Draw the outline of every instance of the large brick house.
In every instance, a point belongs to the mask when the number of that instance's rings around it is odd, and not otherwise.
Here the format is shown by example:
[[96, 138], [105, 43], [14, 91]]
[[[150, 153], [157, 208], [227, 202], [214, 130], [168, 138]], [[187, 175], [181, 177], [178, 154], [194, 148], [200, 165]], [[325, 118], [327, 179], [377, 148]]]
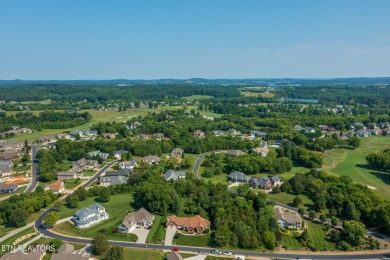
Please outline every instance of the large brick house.
[[178, 217], [175, 215], [171, 216], [168, 216], [167, 219], [167, 224], [166, 222], [167, 228], [177, 227], [175, 228], [183, 230], [191, 234], [202, 234], [206, 229], [210, 229], [210, 221], [207, 220], [203, 218], [198, 215], [190, 217]]

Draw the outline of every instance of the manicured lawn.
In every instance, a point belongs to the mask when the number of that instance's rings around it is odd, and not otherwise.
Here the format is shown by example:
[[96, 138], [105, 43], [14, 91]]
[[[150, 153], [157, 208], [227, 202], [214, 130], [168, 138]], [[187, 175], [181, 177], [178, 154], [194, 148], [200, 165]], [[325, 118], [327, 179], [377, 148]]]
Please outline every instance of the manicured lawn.
[[[275, 194], [271, 194], [273, 193], [268, 194], [268, 198], [273, 201], [278, 202], [292, 206], [295, 206], [293, 205], [292, 204], [293, 200], [296, 195], [292, 193], [280, 192], [282, 193]], [[303, 204], [306, 208], [311, 206], [314, 203], [306, 196], [301, 194], [301, 195], [298, 196], [301, 197]]]
[[292, 232], [288, 235], [283, 235], [281, 241], [279, 242], [289, 250], [299, 250], [302, 248], [302, 244], [299, 242], [298, 237], [299, 239], [299, 234], [295, 232]]
[[222, 114], [218, 114], [210, 111], [199, 111], [200, 113], [200, 115], [209, 117], [220, 118], [222, 117]]
[[64, 180], [64, 185], [66, 189], [72, 189], [81, 183], [81, 180], [74, 179], [70, 179], [68, 180]]
[[27, 164], [26, 166], [18, 166], [13, 168], [13, 171], [18, 172], [25, 172], [31, 169], [31, 164]]
[[93, 176], [96, 172], [96, 170], [85, 170], [87, 171], [83, 171], [83, 176]]
[[307, 221], [308, 228], [311, 241], [317, 250], [334, 250], [336, 249], [335, 245], [327, 240], [325, 239], [326, 231], [323, 230], [324, 226], [323, 224], [316, 223], [309, 221]]
[[161, 243], [164, 241], [166, 232], [165, 228], [166, 218], [166, 217], [155, 215], [154, 222], [152, 227], [149, 233], [146, 241], [149, 243]]
[[159, 250], [154, 250], [140, 249], [136, 249], [124, 248], [124, 259], [133, 259], [152, 260], [159, 260], [163, 259], [163, 252]]
[[[358, 183], [368, 185], [376, 189], [372, 190], [386, 199], [390, 199], [390, 174], [388, 173], [368, 168], [365, 158], [368, 154], [390, 148], [390, 136], [372, 136], [367, 138], [361, 138], [361, 146], [355, 150], [343, 149], [338, 148], [333, 150], [327, 151], [327, 155], [333, 157], [336, 163], [334, 168], [331, 167], [324, 169], [329, 172], [341, 176], [349, 176]], [[326, 164], [330, 163], [331, 159], [327, 158]]]
[[117, 240], [136, 241], [137, 239], [136, 235], [132, 234], [125, 235], [121, 234], [117, 234], [112, 232], [122, 221], [125, 216], [128, 212], [133, 210], [130, 204], [133, 200], [133, 196], [129, 194], [118, 194], [111, 197], [109, 202], [101, 203], [94, 200], [96, 199], [90, 197], [83, 201], [79, 202], [79, 207], [76, 209], [71, 209], [64, 206], [60, 212], [60, 217], [64, 218], [72, 216], [78, 209], [88, 206], [95, 203], [98, 203], [104, 207], [105, 207], [110, 216], [108, 220], [101, 222], [89, 228], [85, 229], [79, 229], [69, 222], [66, 222], [56, 225], [53, 229], [58, 232], [69, 235], [89, 237], [92, 238], [98, 234], [101, 229], [106, 229], [107, 231], [106, 235], [108, 239], [113, 240]]
[[1, 226], [0, 229], [0, 237], [4, 236], [5, 235], [16, 228], [12, 227], [9, 227]]
[[[35, 232], [34, 228], [32, 227], [31, 227], [24, 230], [12, 236], [0, 243], [0, 248], [2, 248], [2, 245], [12, 245], [13, 242], [17, 239], [25, 235]], [[0, 250], [0, 256], [7, 252]]]
[[67, 171], [72, 168], [72, 162], [70, 161], [66, 161], [68, 160], [64, 161], [63, 162], [60, 166], [59, 171]]
[[190, 96], [186, 96], [181, 98], [187, 101], [191, 101], [204, 99], [208, 99], [213, 98], [213, 96], [205, 95], [194, 95]]
[[200, 235], [183, 235], [182, 233], [178, 239], [173, 238], [173, 243], [179, 245], [191, 246], [202, 247], [208, 247], [210, 242], [211, 234], [209, 233], [210, 234]]

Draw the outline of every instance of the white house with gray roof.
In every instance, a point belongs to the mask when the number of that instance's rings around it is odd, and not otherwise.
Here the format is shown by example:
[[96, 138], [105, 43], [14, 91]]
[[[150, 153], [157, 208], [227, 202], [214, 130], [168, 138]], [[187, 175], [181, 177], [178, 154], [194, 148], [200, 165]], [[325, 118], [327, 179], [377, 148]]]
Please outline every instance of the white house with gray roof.
[[130, 213], [124, 218], [122, 222], [118, 227], [118, 232], [123, 233], [129, 233], [133, 231], [136, 227], [141, 227], [148, 228], [153, 224], [154, 216], [150, 214], [147, 210], [142, 207], [138, 211]]
[[176, 172], [171, 169], [169, 169], [164, 175], [164, 177], [163, 175], [165, 181], [169, 181], [172, 180], [176, 181], [178, 179], [186, 178], [186, 173], [184, 172]]
[[105, 208], [98, 204], [94, 204], [85, 208], [79, 209], [81, 210], [76, 211], [72, 219], [72, 222], [73, 220], [75, 226], [79, 228], [87, 228], [91, 226], [109, 218], [109, 214], [106, 212]]

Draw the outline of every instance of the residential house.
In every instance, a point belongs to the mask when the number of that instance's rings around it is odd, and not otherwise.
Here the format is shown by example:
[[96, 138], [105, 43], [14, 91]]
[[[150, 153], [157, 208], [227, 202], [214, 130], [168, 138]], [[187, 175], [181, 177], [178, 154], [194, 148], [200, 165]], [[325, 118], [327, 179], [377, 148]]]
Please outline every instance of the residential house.
[[3, 255], [0, 259], [5, 260], [42, 260], [44, 257], [46, 253], [46, 246], [44, 245], [39, 245], [32, 247], [32, 250], [27, 252], [27, 250], [24, 250], [24, 247], [21, 247], [14, 251], [8, 252]]
[[247, 183], [249, 180], [249, 179], [243, 172], [235, 171], [233, 172], [227, 177], [229, 181], [234, 182], [243, 182]]
[[201, 130], [195, 130], [193, 133], [194, 135], [200, 139], [202, 139], [206, 137], [204, 132]]
[[361, 137], [365, 138], [371, 136], [371, 132], [366, 130], [361, 129], [361, 130], [356, 131], [356, 135], [359, 137]]
[[95, 157], [96, 156], [97, 156], [102, 159], [106, 159], [110, 156], [109, 155], [108, 153], [104, 153], [99, 151], [93, 151], [95, 152], [90, 152], [86, 154], [91, 158]]
[[116, 159], [120, 160], [122, 156], [122, 154], [129, 152], [125, 150], [116, 150], [118, 151], [114, 151], [113, 154]]
[[228, 132], [230, 135], [236, 135], [238, 133], [236, 129], [232, 128], [233, 129], [229, 129]]
[[271, 179], [266, 176], [264, 177], [258, 177], [254, 176], [250, 178], [249, 183], [252, 188], [269, 189], [272, 185]]
[[64, 182], [61, 180], [57, 180], [50, 184], [45, 184], [44, 187], [45, 190], [52, 190], [54, 194], [59, 194], [64, 192], [65, 190]]
[[227, 150], [227, 151], [226, 153], [231, 156], [234, 157], [236, 157], [244, 155], [245, 153], [240, 150]]
[[71, 170], [64, 172], [58, 172], [57, 175], [57, 179], [62, 181], [63, 180], [74, 179], [78, 177], [77, 173]]
[[267, 147], [268, 145], [267, 141], [263, 140], [260, 140], [260, 143], [261, 147]]
[[8, 166], [0, 166], [0, 177], [4, 177], [12, 175], [12, 169]]
[[269, 151], [270, 150], [266, 147], [256, 147], [258, 148], [254, 148], [252, 149], [254, 153], [255, 153], [264, 157], [268, 155]]
[[19, 187], [17, 186], [19, 185], [12, 184], [8, 184], [0, 183], [0, 193], [12, 193], [17, 191]]
[[109, 218], [109, 214], [106, 212], [105, 208], [98, 204], [94, 204], [87, 207], [81, 209], [75, 212], [74, 217], [73, 215], [72, 220], [77, 228], [87, 228], [91, 226]]
[[97, 258], [92, 258], [88, 255], [77, 253], [74, 247], [74, 245], [66, 243], [65, 243], [60, 247], [58, 248], [57, 252], [52, 253], [50, 260], [94, 260]]
[[214, 130], [216, 131], [212, 131], [215, 136], [222, 136], [223, 135], [223, 131], [221, 130]]
[[99, 166], [99, 164], [97, 160], [88, 160], [84, 158], [82, 158], [77, 161], [73, 161], [72, 164], [74, 167], [78, 167], [82, 169], [91, 170], [89, 169], [94, 169]]
[[0, 167], [2, 166], [6, 166], [10, 168], [11, 168], [15, 165], [14, 164], [11, 160], [1, 160], [0, 163]]
[[183, 156], [184, 152], [184, 150], [180, 148], [176, 148], [172, 150], [171, 155], [172, 157], [181, 158]]
[[130, 213], [124, 218], [122, 222], [118, 227], [118, 232], [127, 234], [131, 232], [136, 228], [142, 228], [140, 227], [146, 228], [150, 228], [152, 225], [154, 220], [154, 216], [147, 211], [147, 210], [142, 207], [137, 211]]
[[116, 134], [112, 133], [107, 133], [103, 134], [103, 137], [109, 139], [115, 139], [116, 138]]
[[174, 215], [172, 216], [168, 216], [167, 219], [167, 228], [170, 228], [175, 227], [179, 229], [183, 230], [190, 234], [202, 234], [206, 229], [210, 229], [210, 221], [207, 220], [203, 218], [198, 215], [190, 217], [178, 217]]
[[131, 173], [132, 171], [128, 169], [120, 169], [117, 171], [106, 171], [105, 174], [106, 177], [111, 176], [121, 176], [128, 177]]
[[56, 139], [50, 136], [43, 136], [39, 137], [37, 141], [41, 143], [45, 143], [56, 142]]
[[56, 134], [55, 138], [56, 137], [58, 139], [70, 139], [73, 137], [69, 134], [65, 133], [59, 133], [61, 134]]
[[122, 184], [127, 184], [127, 182], [129, 178], [125, 176], [120, 175], [118, 176], [103, 176], [99, 178], [99, 182], [100, 186], [105, 186], [105, 187], [117, 185]]
[[262, 138], [268, 135], [267, 134], [267, 133], [260, 131], [254, 130], [253, 129], [250, 133], [251, 138], [259, 137], [263, 137]]
[[142, 161], [146, 163], [151, 165], [154, 164], [158, 164], [161, 160], [161, 158], [157, 156], [153, 155], [149, 155], [144, 157], [143, 157]]
[[72, 137], [78, 137], [76, 136], [83, 137], [84, 137], [84, 132], [80, 130], [74, 130], [69, 133]]
[[311, 127], [306, 127], [303, 129], [303, 133], [307, 134], [311, 134], [315, 133], [315, 129]]
[[131, 131], [135, 129], [142, 124], [140, 123], [136, 121], [137, 122], [132, 123], [128, 125], [127, 124], [127, 129], [129, 129]]
[[12, 151], [8, 150], [4, 152], [0, 155], [0, 160], [5, 161], [18, 161], [20, 158], [20, 154], [16, 151]]
[[301, 217], [297, 212], [293, 212], [289, 210], [277, 206], [274, 210], [275, 210], [275, 216], [278, 224], [280, 228], [295, 229], [299, 229], [303, 228], [303, 221]]
[[88, 136], [93, 137], [91, 136], [96, 136], [98, 135], [98, 131], [96, 130], [84, 130], [83, 132], [83, 136]]
[[164, 136], [164, 133], [154, 133], [153, 136], [154, 138], [160, 141], [164, 138], [165, 134]]
[[346, 134], [347, 137], [350, 138], [356, 135], [354, 131], [348, 131]]
[[279, 186], [283, 183], [282, 182], [278, 175], [275, 175], [270, 178], [270, 179], [273, 186]]
[[299, 132], [303, 130], [302, 126], [300, 125], [296, 125], [293, 127], [296, 131], [300, 131]]
[[119, 168], [121, 169], [125, 169], [132, 170], [137, 166], [137, 162], [133, 160], [131, 161], [123, 161], [119, 162]]
[[286, 142], [290, 142], [288, 139], [284, 138], [282, 139], [276, 139], [274, 143], [275, 145], [280, 146], [284, 143]]
[[169, 181], [171, 180], [176, 181], [178, 179], [186, 178], [186, 173], [184, 172], [176, 172], [171, 169], [169, 169], [163, 176], [165, 181]]

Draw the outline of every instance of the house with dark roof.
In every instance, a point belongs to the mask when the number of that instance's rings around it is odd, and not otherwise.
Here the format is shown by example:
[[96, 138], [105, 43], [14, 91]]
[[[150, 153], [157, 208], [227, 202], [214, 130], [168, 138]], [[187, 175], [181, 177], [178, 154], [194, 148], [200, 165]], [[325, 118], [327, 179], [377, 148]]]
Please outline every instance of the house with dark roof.
[[97, 168], [99, 165], [98, 161], [96, 160], [88, 160], [84, 158], [80, 159], [76, 161], [73, 161], [72, 164], [75, 167], [79, 167], [79, 168], [88, 170]]
[[95, 259], [97, 258], [92, 258], [88, 255], [76, 253], [76, 251], [73, 244], [64, 243], [60, 248], [58, 248], [57, 252], [52, 253], [50, 260], [90, 260]]
[[108, 219], [109, 215], [106, 211], [105, 208], [98, 204], [93, 204], [89, 206], [81, 209], [75, 212], [74, 216], [72, 218], [72, 222], [73, 220], [75, 226], [79, 228], [87, 228], [104, 220]]
[[237, 171], [232, 172], [228, 177], [227, 177], [229, 181], [234, 182], [243, 182], [247, 183], [249, 180], [249, 179], [243, 172]]
[[245, 154], [243, 151], [239, 150], [227, 150], [226, 153], [231, 156], [234, 157], [240, 156]]
[[282, 184], [282, 182], [278, 175], [275, 175], [270, 178], [270, 179], [273, 186], [278, 186]]
[[223, 135], [223, 131], [221, 130], [215, 130], [213, 131], [212, 131], [215, 136], [222, 136]]
[[124, 169], [120, 169], [117, 171], [109, 171], [105, 172], [105, 175], [106, 177], [111, 176], [121, 176], [128, 177], [131, 173], [132, 171], [128, 169], [122, 168]]
[[186, 173], [181, 171], [177, 172], [176, 172], [171, 169], [169, 169], [163, 176], [165, 181], [169, 181], [171, 180], [175, 181], [179, 179], [186, 178]]
[[284, 138], [282, 139], [276, 139], [274, 143], [275, 145], [280, 146], [284, 143], [286, 142], [290, 142], [288, 139]]
[[60, 180], [74, 179], [78, 177], [77, 173], [71, 170], [65, 172], [61, 171], [63, 172], [57, 172], [57, 179]]
[[110, 156], [109, 155], [108, 153], [104, 153], [98, 150], [99, 151], [89, 152], [86, 154], [91, 158], [95, 157], [96, 156], [97, 156], [102, 159], [106, 159]]
[[299, 229], [303, 228], [303, 221], [300, 215], [296, 212], [291, 211], [281, 207], [276, 206], [274, 209], [275, 211], [275, 216], [278, 224], [280, 228], [295, 229]]
[[18, 185], [14, 184], [8, 184], [0, 183], [0, 193], [9, 193], [16, 192], [18, 189]]
[[149, 228], [152, 226], [154, 220], [154, 216], [147, 211], [147, 210], [142, 207], [137, 211], [130, 213], [126, 215], [122, 222], [118, 227], [118, 232], [127, 234], [131, 232], [136, 228], [138, 227]]
[[8, 166], [0, 166], [0, 177], [4, 177], [12, 175], [12, 169]]
[[119, 175], [121, 176], [101, 176], [99, 179], [99, 185], [101, 186], [105, 186], [105, 187], [117, 185], [123, 184], [127, 184], [129, 177], [123, 176]]
[[267, 136], [267, 133], [263, 132], [264, 131], [252, 130], [250, 133], [251, 138], [259, 137], [263, 137]]
[[137, 166], [137, 162], [133, 160], [131, 161], [122, 161], [118, 163], [120, 164], [118, 164], [120, 169], [125, 169], [132, 170]]
[[249, 181], [249, 183], [252, 188], [269, 189], [272, 185], [271, 179], [266, 176], [264, 177], [260, 177], [252, 176]]

